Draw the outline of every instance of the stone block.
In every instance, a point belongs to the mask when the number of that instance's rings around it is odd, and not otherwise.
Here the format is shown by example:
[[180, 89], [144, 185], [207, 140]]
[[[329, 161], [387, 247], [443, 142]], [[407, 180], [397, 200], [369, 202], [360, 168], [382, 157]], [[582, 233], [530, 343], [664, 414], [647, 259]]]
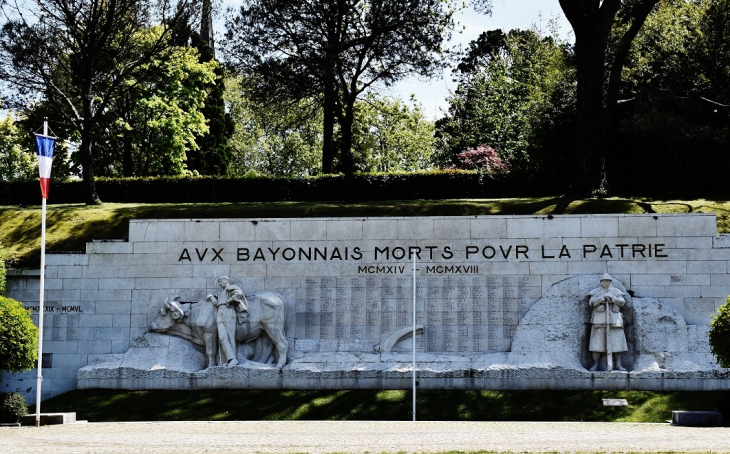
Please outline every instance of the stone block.
[[651, 215], [626, 215], [618, 218], [619, 227], [618, 236], [623, 237], [635, 237], [656, 236], [658, 217]]
[[647, 274], [663, 274], [678, 275], [687, 274], [687, 262], [682, 260], [672, 261], [674, 260], [661, 260], [663, 261], [658, 261], [647, 264]]
[[100, 290], [132, 289], [134, 288], [134, 278], [102, 278], [98, 280], [98, 286]]
[[730, 294], [730, 286], [724, 285], [719, 286], [711, 285], [712, 286], [700, 287], [702, 297], [725, 298]]
[[537, 261], [535, 262], [530, 262], [529, 267], [529, 272], [531, 275], [548, 274], [568, 274], [568, 263], [564, 261], [547, 261], [543, 262]]
[[447, 219], [434, 219], [433, 224], [433, 239], [466, 239], [471, 237], [471, 219], [449, 218]]
[[363, 238], [363, 225], [361, 220], [326, 220], [327, 240], [357, 240]]
[[[685, 275], [670, 275], [671, 285], [692, 285], [696, 286], [719, 285], [725, 285], [725, 283], [720, 283], [712, 284], [711, 275], [707, 274], [690, 274]], [[730, 279], [727, 283], [730, 284]]]
[[[79, 279], [73, 278], [75, 279], [62, 279], [62, 288], [65, 289], [95, 290], [99, 290], [99, 279], [88, 278], [84, 279], [79, 278]], [[58, 282], [58, 279], [54, 279], [54, 282]], [[44, 287], [48, 289], [48, 286]]]
[[43, 426], [48, 425], [71, 424], [76, 424], [76, 412], [68, 412], [66, 413], [41, 413], [40, 415], [30, 414], [23, 416], [22, 421], [23, 426], [36, 426], [36, 418], [38, 420], [39, 425]]
[[580, 218], [581, 224], [581, 236], [586, 237], [619, 237], [619, 217], [613, 216], [593, 215], [595, 216], [587, 216]]
[[716, 248], [730, 248], [730, 234], [721, 234], [713, 238], [713, 247]]
[[723, 424], [723, 414], [715, 411], [672, 411], [672, 424], [680, 426], [707, 427], [721, 427]]
[[167, 250], [169, 243], [162, 241], [152, 241], [150, 242], [137, 242], [133, 243], [133, 252], [135, 255], [142, 254], [157, 254], [167, 252]]
[[60, 278], [83, 278], [83, 273], [84, 267], [77, 265], [72, 266], [57, 266], [57, 273], [55, 277]]
[[601, 274], [606, 273], [608, 268], [606, 261], [594, 260], [586, 260], [584, 261], [573, 261], [569, 262], [568, 274], [572, 275], [585, 274]]
[[631, 274], [631, 280], [630, 284], [632, 287], [637, 286], [669, 286], [672, 282], [670, 275], [662, 274], [635, 274]]
[[177, 242], [185, 240], [185, 226], [187, 222], [183, 220], [151, 220], [147, 221], [137, 221], [141, 224], [146, 223], [146, 226], [139, 226], [143, 231], [141, 237], [133, 237], [131, 228], [133, 223], [130, 220], [130, 242], [161, 242], [172, 241]]
[[730, 260], [730, 249], [692, 249], [694, 252], [694, 260]]
[[133, 277], [164, 276], [167, 278], [174, 278], [193, 277], [193, 269], [187, 266], [171, 265], [142, 265], [138, 266], [128, 265], [128, 266], [119, 266], [119, 277]]
[[635, 273], [641, 274], [646, 273], [647, 267], [647, 261], [608, 261], [607, 264], [608, 273], [612, 275], [617, 274], [632, 275]]
[[[120, 265], [96, 265], [92, 266], [86, 267], [83, 270], [83, 278], [116, 278], [120, 277], [119, 272]], [[130, 255], [129, 257], [134, 257], [134, 255]]]
[[543, 233], [542, 238], [563, 238], [567, 237], [574, 238], [581, 236], [581, 218], [573, 216], [556, 216], [544, 218], [542, 223]]
[[505, 238], [540, 238], [544, 237], [543, 224], [544, 221], [542, 217], [513, 217], [511, 218], [507, 218], [507, 229]]
[[196, 220], [185, 222], [184, 227], [184, 241], [201, 241], [205, 242], [210, 241], [220, 241], [220, 221], [212, 219], [205, 219], [203, 220]]
[[497, 218], [482, 217], [470, 220], [471, 238], [490, 239], [505, 238], [507, 233], [507, 218]]
[[295, 221], [291, 222], [291, 240], [300, 241], [306, 241], [327, 240], [327, 221], [322, 220], [298, 219]]
[[126, 314], [113, 314], [112, 327], [120, 327], [129, 329], [130, 327], [132, 316], [128, 313]]
[[711, 320], [712, 316], [716, 311], [715, 306], [715, 298], [704, 298], [697, 297], [693, 298], [684, 298], [684, 309], [683, 313], [686, 323], [693, 325], [708, 325]]
[[94, 328], [93, 333], [92, 340], [108, 341], [122, 341], [129, 342], [129, 330], [119, 327], [107, 327], [103, 328]]
[[86, 254], [129, 254], [133, 253], [133, 244], [122, 240], [94, 240], [94, 241], [86, 243]]
[[68, 340], [56, 341], [44, 339], [43, 343], [43, 347], [44, 353], [52, 353], [56, 354], [60, 353], [69, 354], [76, 354], [78, 351], [78, 342], [73, 340]]
[[688, 274], [723, 274], [727, 273], [726, 261], [722, 260], [716, 261], [686, 261], [687, 271]]
[[287, 221], [260, 220], [255, 222], [254, 235], [254, 241], [286, 241], [291, 240], [291, 223], [296, 221]]
[[95, 313], [101, 315], [127, 315], [127, 318], [131, 311], [131, 301], [117, 300], [112, 301], [96, 302], [96, 308]]
[[[59, 279], [53, 278], [55, 279], [45, 279], [44, 286], [45, 290], [59, 290], [64, 288], [65, 279]], [[27, 290], [35, 290], [40, 288], [40, 284], [39, 280], [35, 280], [28, 283]], [[9, 288], [6, 290], [10, 291], [13, 289]]]
[[[88, 264], [88, 254], [63, 253], [46, 253], [46, 266], [84, 266]], [[65, 277], [71, 277], [70, 275]]]
[[716, 214], [698, 214], [690, 215], [680, 215], [682, 214], [673, 215], [667, 214], [659, 216], [657, 222], [657, 236], [706, 236], [713, 237], [717, 236]]
[[92, 314], [81, 314], [79, 321], [79, 327], [82, 328], [109, 327], [111, 327], [113, 322], [113, 318], [111, 314], [102, 315]]
[[134, 279], [134, 290], [155, 289], [170, 289], [170, 278], [138, 278], [140, 277]]
[[434, 230], [434, 224], [433, 219], [429, 218], [407, 219], [402, 218], [395, 221], [397, 223], [398, 233], [397, 238], [401, 240], [413, 240], [433, 238]]

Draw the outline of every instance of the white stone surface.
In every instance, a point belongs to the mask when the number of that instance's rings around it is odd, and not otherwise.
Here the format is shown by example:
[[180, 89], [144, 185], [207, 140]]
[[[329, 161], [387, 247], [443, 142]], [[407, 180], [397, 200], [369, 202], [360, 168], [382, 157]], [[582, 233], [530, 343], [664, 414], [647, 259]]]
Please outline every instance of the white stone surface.
[[[46, 396], [74, 388], [73, 371], [106, 355], [127, 352], [146, 332], [162, 301], [175, 297], [197, 298], [215, 286], [214, 276], [229, 275], [248, 293], [272, 289], [290, 301], [285, 331], [291, 345], [289, 363], [281, 372], [262, 371], [241, 373], [242, 383], [233, 372], [216, 372], [198, 386], [324, 387], [408, 387], [408, 338], [399, 343], [388, 356], [375, 352], [375, 345], [410, 324], [412, 251], [419, 254], [417, 313], [425, 331], [419, 342], [424, 387], [482, 388], [583, 387], [614, 389], [708, 389], [721, 386], [715, 376], [721, 373], [709, 354], [705, 331], [711, 316], [730, 292], [728, 235], [717, 235], [714, 215], [605, 215], [273, 219], [131, 220], [128, 241], [97, 241], [87, 244], [87, 254], [49, 254], [46, 275], [46, 301], [54, 312], [46, 312], [45, 336], [54, 366], [44, 372]], [[587, 374], [584, 346], [587, 327], [582, 298], [602, 273], [609, 272], [633, 295], [630, 310], [631, 379]], [[38, 272], [9, 273], [8, 294], [31, 308], [38, 306]], [[179, 375], [167, 377], [156, 368], [149, 386], [163, 387], [172, 380], [190, 380], [184, 368], [159, 352], [154, 358]], [[34, 372], [16, 375], [8, 386], [26, 392]], [[141, 386], [139, 379], [116, 378], [93, 382]], [[78, 307], [78, 312], [60, 312], [62, 307]]]

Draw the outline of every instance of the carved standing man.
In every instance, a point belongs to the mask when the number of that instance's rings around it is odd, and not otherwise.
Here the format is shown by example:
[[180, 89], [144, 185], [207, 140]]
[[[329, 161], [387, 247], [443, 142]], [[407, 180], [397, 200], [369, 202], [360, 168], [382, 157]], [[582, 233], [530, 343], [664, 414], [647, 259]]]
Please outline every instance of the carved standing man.
[[[601, 276], [600, 287], [589, 292], [589, 305], [594, 308], [591, 320], [592, 326], [589, 344], [589, 350], [592, 354], [593, 364], [589, 370], [596, 371], [602, 354], [612, 354], [613, 370], [626, 371], [621, 362], [621, 353], [628, 350], [623, 327], [623, 318], [620, 310], [626, 303], [620, 290], [612, 286], [612, 278], [608, 273]], [[607, 356], [607, 365], [612, 363]]]
[[235, 335], [237, 322], [243, 324], [248, 314], [248, 306], [244, 295], [240, 287], [230, 284], [228, 276], [223, 276], [218, 279], [218, 283], [222, 290], [215, 296], [211, 294], [207, 295], [206, 300], [211, 303], [217, 308], [216, 313], [216, 317], [217, 331], [221, 350], [226, 360], [226, 366], [235, 366], [239, 363], [236, 357], [236, 342]]

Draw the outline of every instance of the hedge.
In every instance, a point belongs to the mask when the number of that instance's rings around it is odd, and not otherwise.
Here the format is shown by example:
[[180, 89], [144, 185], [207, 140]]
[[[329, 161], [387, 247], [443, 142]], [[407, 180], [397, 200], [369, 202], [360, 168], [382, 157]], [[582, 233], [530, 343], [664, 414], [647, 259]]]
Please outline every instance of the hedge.
[[[205, 176], [195, 177], [100, 178], [96, 180], [97, 193], [102, 201], [113, 203], [197, 203], [343, 200], [345, 192], [345, 178], [341, 175], [327, 175], [315, 177], [299, 178], [264, 177], [230, 178]], [[533, 178], [524, 178], [516, 174], [495, 178], [489, 175], [473, 171], [444, 170], [427, 172], [355, 175], [353, 190], [356, 200], [390, 200], [509, 197], [553, 195], [563, 192], [568, 188], [553, 184], [544, 184]], [[0, 181], [0, 205], [38, 205], [40, 197], [38, 182], [9, 183]], [[84, 203], [82, 182], [78, 181], [51, 182], [49, 204]]]

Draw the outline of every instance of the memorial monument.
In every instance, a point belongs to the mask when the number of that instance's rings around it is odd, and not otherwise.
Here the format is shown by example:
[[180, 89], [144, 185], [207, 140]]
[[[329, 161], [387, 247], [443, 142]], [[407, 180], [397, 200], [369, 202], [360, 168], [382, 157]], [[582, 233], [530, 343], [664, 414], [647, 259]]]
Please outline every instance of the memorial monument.
[[[714, 214], [661, 215], [610, 215], [285, 219], [130, 220], [128, 240], [88, 242], [86, 253], [56, 254], [48, 257], [44, 370], [46, 396], [77, 388], [173, 389], [222, 388], [332, 389], [407, 388], [411, 386], [415, 272], [415, 333], [419, 387], [429, 389], [727, 389], [730, 376], [714, 362], [707, 340], [710, 317], [730, 293], [730, 236], [718, 235]], [[37, 274], [26, 271], [9, 275], [8, 294], [32, 309], [37, 306]], [[32, 372], [15, 376], [7, 386], [32, 398]]]

